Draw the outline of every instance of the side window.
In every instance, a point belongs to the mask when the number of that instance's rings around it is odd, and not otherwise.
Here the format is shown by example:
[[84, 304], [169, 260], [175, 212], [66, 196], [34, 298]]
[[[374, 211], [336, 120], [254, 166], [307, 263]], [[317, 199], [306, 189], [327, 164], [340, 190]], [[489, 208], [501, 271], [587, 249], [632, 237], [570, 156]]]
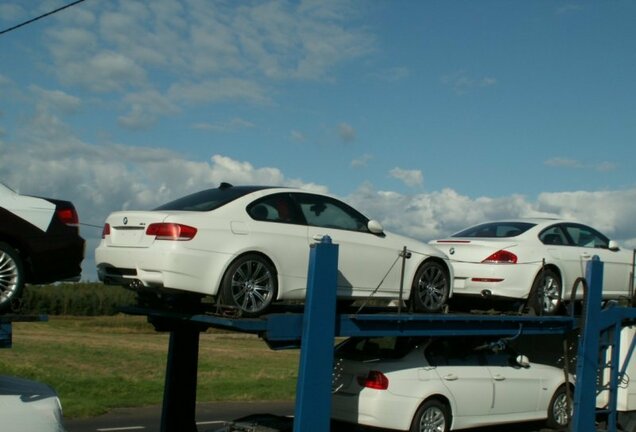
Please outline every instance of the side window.
[[568, 245], [569, 243], [563, 231], [559, 225], [555, 225], [546, 229], [540, 233], [539, 238], [541, 242], [547, 245]]
[[426, 356], [427, 360], [431, 366], [479, 366], [484, 364], [483, 354], [479, 351], [474, 350], [473, 345], [460, 338], [454, 339], [441, 339], [433, 341], [426, 351]]
[[609, 240], [604, 235], [593, 229], [583, 225], [574, 224], [570, 225], [566, 225], [565, 229], [568, 235], [576, 246], [580, 247], [597, 248], [608, 248]]
[[367, 227], [368, 219], [352, 208], [341, 202], [331, 198], [318, 195], [308, 194], [293, 194], [299, 205], [301, 211], [304, 218], [309, 225], [313, 226], [363, 232], [369, 232]]
[[247, 212], [254, 220], [263, 221], [267, 221], [284, 223], [303, 224], [302, 218], [299, 216], [296, 204], [287, 193], [282, 193], [264, 197], [253, 202], [247, 208]]

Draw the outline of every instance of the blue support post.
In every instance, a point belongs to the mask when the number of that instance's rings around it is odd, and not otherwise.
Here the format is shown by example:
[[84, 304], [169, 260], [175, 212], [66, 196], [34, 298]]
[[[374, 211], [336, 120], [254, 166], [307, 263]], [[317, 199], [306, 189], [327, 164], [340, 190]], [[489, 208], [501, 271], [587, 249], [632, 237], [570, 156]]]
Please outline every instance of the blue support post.
[[594, 256], [591, 261], [587, 263], [586, 276], [588, 287], [586, 295], [587, 299], [584, 310], [583, 323], [579, 343], [576, 371], [577, 383], [574, 394], [574, 415], [572, 421], [572, 431], [579, 432], [587, 432], [595, 430], [596, 408], [596, 387], [599, 362], [599, 344], [600, 340], [599, 321], [601, 311], [603, 272], [603, 265], [598, 256]]
[[169, 345], [164, 392], [160, 430], [162, 432], [196, 432], [197, 428], [195, 420], [198, 363], [200, 328], [192, 325], [183, 324], [171, 330]]
[[338, 246], [332, 243], [331, 238], [325, 236], [319, 244], [311, 244], [308, 274], [308, 281], [304, 312], [299, 372], [297, 383], [294, 427], [293, 432], [326, 432], [330, 430], [331, 407], [331, 391], [335, 329], [337, 280], [338, 270]]
[[12, 344], [12, 325], [9, 321], [8, 323], [0, 323], [0, 348], [11, 348]]

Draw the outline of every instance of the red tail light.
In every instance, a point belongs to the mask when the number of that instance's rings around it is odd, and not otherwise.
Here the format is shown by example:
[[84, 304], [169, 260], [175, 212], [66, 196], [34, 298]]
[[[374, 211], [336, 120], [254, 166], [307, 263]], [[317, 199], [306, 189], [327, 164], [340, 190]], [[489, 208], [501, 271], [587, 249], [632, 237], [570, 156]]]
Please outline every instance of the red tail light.
[[509, 264], [517, 264], [517, 256], [509, 251], [504, 250], [500, 250], [489, 256], [489, 257], [482, 261], [482, 263]]
[[72, 226], [79, 226], [79, 219], [78, 214], [74, 208], [61, 208], [56, 210], [56, 214], [59, 220], [65, 224]]
[[111, 233], [111, 228], [109, 224], [107, 223], [106, 222], [103, 228], [102, 235], [102, 239], [103, 239]]
[[197, 229], [193, 227], [185, 225], [173, 223], [155, 223], [148, 226], [146, 230], [146, 235], [155, 236], [155, 240], [161, 240], [184, 241], [191, 240], [197, 234]]
[[368, 388], [380, 390], [384, 390], [388, 389], [389, 381], [387, 377], [382, 372], [378, 371], [369, 371], [366, 377], [358, 377], [358, 381], [361, 386]]

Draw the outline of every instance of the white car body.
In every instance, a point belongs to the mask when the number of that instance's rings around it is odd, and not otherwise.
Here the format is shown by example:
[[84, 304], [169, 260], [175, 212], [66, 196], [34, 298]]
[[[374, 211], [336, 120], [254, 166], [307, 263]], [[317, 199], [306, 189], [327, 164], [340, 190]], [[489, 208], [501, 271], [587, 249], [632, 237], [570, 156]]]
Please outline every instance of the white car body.
[[[276, 278], [274, 285], [275, 300], [304, 299], [306, 288], [310, 245], [328, 235], [339, 248], [338, 297], [350, 299], [373, 295], [383, 298], [398, 298], [401, 282], [400, 254], [405, 246], [411, 254], [406, 260], [404, 275], [404, 298], [408, 298], [416, 274], [425, 262], [436, 261], [443, 269], [447, 280], [446, 298], [451, 295], [452, 269], [443, 253], [428, 244], [383, 231], [379, 223], [368, 219], [344, 203], [326, 195], [295, 189], [222, 185], [218, 188], [200, 192], [160, 207], [152, 211], [117, 211], [107, 217], [103, 239], [96, 250], [95, 257], [99, 278], [104, 281], [144, 290], [167, 291], [180, 291], [213, 296], [218, 294], [228, 270], [241, 257], [258, 255], [271, 262]], [[194, 233], [191, 238], [171, 238], [148, 235], [147, 231], [153, 225], [179, 224]], [[201, 203], [191, 203], [208, 199], [206, 195], [237, 194], [234, 199], [210, 210]], [[286, 208], [280, 208], [280, 202], [286, 203]]]
[[[563, 370], [552, 366], [530, 363], [525, 356], [519, 356], [506, 349], [499, 351], [489, 348], [475, 349], [480, 343], [474, 339], [457, 337], [439, 338], [378, 337], [374, 338], [355, 338], [347, 340], [336, 349], [334, 369], [332, 405], [332, 418], [340, 421], [403, 431], [447, 431], [507, 423], [552, 419], [547, 421], [553, 426], [567, 425], [570, 418]], [[439, 410], [425, 414], [419, 409], [434, 400], [447, 414], [445, 419]]]
[[[593, 228], [576, 222], [554, 219], [520, 219], [514, 220], [489, 222], [468, 228], [445, 239], [430, 241], [448, 255], [454, 267], [455, 275], [453, 291], [458, 297], [466, 295], [515, 299], [526, 299], [539, 275], [547, 268], [555, 272], [556, 276], [554, 288], [560, 292], [551, 294], [560, 296], [559, 300], [569, 300], [573, 286], [577, 278], [585, 276], [587, 262], [596, 254], [604, 264], [603, 296], [606, 300], [629, 296], [633, 257], [633, 251], [619, 249], [615, 243]], [[583, 290], [578, 288], [576, 298], [582, 298]]]
[[46, 384], [9, 376], [0, 376], [0, 423], [2, 432], [64, 432], [62, 409], [60, 401], [55, 391]]

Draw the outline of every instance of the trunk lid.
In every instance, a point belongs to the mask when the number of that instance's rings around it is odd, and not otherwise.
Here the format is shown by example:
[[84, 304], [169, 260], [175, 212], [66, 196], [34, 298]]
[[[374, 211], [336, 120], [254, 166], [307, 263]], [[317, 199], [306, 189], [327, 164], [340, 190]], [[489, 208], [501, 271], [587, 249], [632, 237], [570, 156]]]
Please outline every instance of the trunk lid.
[[430, 244], [441, 250], [449, 257], [451, 261], [457, 261], [473, 263], [479, 263], [483, 261], [491, 255], [496, 252], [503, 249], [508, 249], [517, 245], [518, 243], [507, 238], [501, 239], [494, 238], [490, 239], [460, 238], [449, 238], [431, 241]]
[[106, 223], [110, 225], [110, 235], [106, 236], [106, 242], [108, 246], [119, 247], [137, 247], [141, 248], [148, 247], [153, 244], [155, 237], [146, 235], [146, 230], [149, 224], [163, 222], [173, 213], [169, 212], [149, 211], [121, 211], [113, 213], [107, 218]]

